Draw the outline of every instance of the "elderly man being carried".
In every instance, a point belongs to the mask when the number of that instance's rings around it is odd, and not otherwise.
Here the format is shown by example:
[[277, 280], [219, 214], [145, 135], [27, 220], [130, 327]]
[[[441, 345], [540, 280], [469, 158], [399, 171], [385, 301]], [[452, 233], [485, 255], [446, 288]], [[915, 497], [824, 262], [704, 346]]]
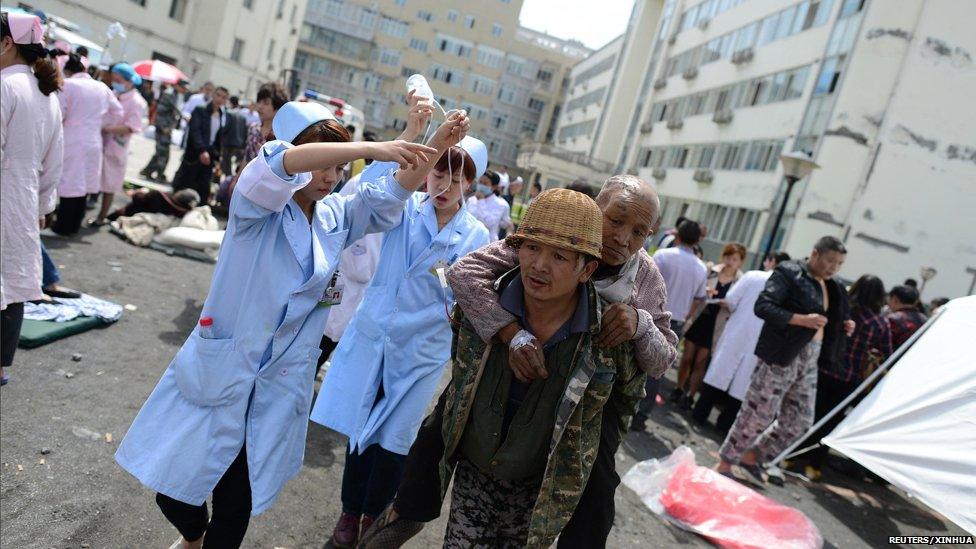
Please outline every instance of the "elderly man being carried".
[[[573, 496], [569, 513], [580, 503], [560, 538], [559, 547], [602, 547], [612, 526], [614, 514], [613, 495], [619, 480], [615, 470], [614, 454], [643, 393], [645, 374], [659, 378], [674, 360], [676, 338], [669, 326], [669, 314], [663, 310], [666, 296], [661, 275], [641, 244], [657, 223], [659, 207], [656, 195], [648, 183], [631, 176], [610, 177], [596, 200], [602, 212], [602, 260], [594, 275], [594, 287], [601, 298], [613, 304], [602, 310], [602, 327], [593, 342], [606, 349], [631, 340], [639, 372], [626, 384], [619, 374], [599, 429], [599, 447], [595, 465], [583, 492]], [[523, 332], [520, 318], [500, 302], [496, 278], [518, 264], [517, 252], [505, 242], [498, 242], [465, 256], [448, 271], [449, 280], [470, 325], [484, 341], [501, 342], [508, 350], [508, 364], [516, 380], [526, 382], [551, 376], [553, 372], [546, 366], [545, 345]], [[446, 451], [440, 429], [445, 405], [443, 397], [435, 410], [423, 424], [406, 462], [406, 470], [395, 502], [363, 538], [364, 547], [399, 546], [440, 515], [441, 498], [436, 487], [436, 463]]]

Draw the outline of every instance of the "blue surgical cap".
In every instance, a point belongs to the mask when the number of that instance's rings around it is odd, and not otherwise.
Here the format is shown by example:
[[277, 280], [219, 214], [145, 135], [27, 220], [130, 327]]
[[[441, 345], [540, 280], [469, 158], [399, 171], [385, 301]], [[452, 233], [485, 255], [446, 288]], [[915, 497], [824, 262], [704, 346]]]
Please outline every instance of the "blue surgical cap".
[[130, 82], [135, 86], [140, 86], [142, 83], [142, 77], [138, 75], [130, 64], [126, 63], [118, 63], [112, 68], [112, 72], [118, 74]]

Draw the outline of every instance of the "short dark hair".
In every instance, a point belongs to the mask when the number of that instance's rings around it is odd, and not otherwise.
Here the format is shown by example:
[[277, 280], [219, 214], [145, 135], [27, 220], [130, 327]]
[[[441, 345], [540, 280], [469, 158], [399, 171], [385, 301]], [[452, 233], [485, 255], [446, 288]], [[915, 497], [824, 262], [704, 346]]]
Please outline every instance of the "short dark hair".
[[868, 274], [862, 276], [850, 287], [849, 294], [852, 309], [866, 309], [876, 313], [880, 312], [883, 305], [886, 294], [883, 282], [876, 276]]
[[231, 96], [229, 99], [230, 104], [235, 108], [239, 106], [239, 97], [237, 96]]
[[696, 246], [702, 237], [702, 230], [700, 225], [696, 222], [691, 220], [686, 219], [677, 226], [677, 236], [682, 243], [689, 246]]
[[902, 303], [908, 305], [918, 304], [919, 298], [919, 293], [917, 289], [909, 285], [900, 285], [892, 288], [889, 292], [889, 296], [896, 298]]
[[363, 134], [363, 140], [369, 142], [376, 142], [380, 140], [376, 133], [370, 130], [365, 130]]
[[500, 184], [501, 179], [499, 175], [495, 172], [491, 170], [485, 170], [484, 176], [488, 178], [493, 186]]
[[222, 91], [225, 93], [229, 94], [229, 90], [225, 87], [221, 86], [217, 86], [214, 91], [215, 93], [221, 91]]
[[82, 45], [76, 48], [76, 52], [79, 56], [86, 57], [89, 55], [89, 51], [87, 47]]
[[911, 278], [907, 278], [903, 283], [904, 286], [909, 286], [913, 288], [918, 288], [918, 283], [915, 279]]
[[566, 187], [567, 189], [579, 192], [591, 198], [595, 199], [597, 194], [592, 186], [585, 182], [585, 180], [577, 179]]
[[257, 101], [261, 101], [265, 99], [270, 99], [274, 110], [277, 111], [288, 102], [288, 95], [282, 84], [275, 82], [268, 82], [261, 85], [257, 93]]
[[534, 188], [541, 192], [542, 190], [542, 186], [540, 183], [536, 182], [534, 183], [533, 184], [533, 188]]
[[940, 307], [945, 305], [950, 301], [949, 298], [941, 297], [940, 298], [936, 298], [931, 300], [930, 305]]
[[820, 255], [832, 251], [847, 255], [847, 250], [843, 243], [837, 238], [833, 236], [823, 236], [815, 243], [814, 248]]
[[80, 54], [76, 53], [68, 54], [68, 58], [65, 63], [63, 69], [65, 72], [76, 73], [84, 72], [85, 68], [80, 58]]
[[775, 261], [777, 265], [792, 258], [784, 251], [772, 251], [767, 254], [764, 260], [771, 260]]

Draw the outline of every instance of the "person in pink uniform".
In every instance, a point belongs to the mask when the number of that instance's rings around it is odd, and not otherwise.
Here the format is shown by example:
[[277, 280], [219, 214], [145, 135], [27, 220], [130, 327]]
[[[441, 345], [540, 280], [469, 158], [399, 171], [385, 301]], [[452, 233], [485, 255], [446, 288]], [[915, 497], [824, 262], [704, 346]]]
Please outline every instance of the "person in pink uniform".
[[112, 69], [112, 86], [122, 107], [123, 114], [117, 117], [101, 129], [104, 136], [101, 181], [98, 191], [102, 193], [101, 209], [96, 219], [89, 223], [94, 226], [100, 226], [107, 223], [106, 217], [110, 213], [114, 194], [122, 192], [123, 184], [126, 170], [128, 147], [131, 134], [142, 131], [142, 119], [147, 113], [147, 103], [137, 89], [142, 83], [142, 79], [128, 63], [118, 63]]
[[84, 218], [86, 207], [86, 194], [99, 189], [102, 166], [103, 143], [102, 130], [111, 117], [122, 117], [123, 108], [111, 90], [99, 81], [93, 79], [86, 71], [83, 63], [77, 54], [68, 54], [63, 70], [66, 77], [63, 89], [59, 96], [63, 122], [65, 146], [63, 163], [64, 169], [58, 188], [59, 202], [56, 221], [52, 226], [53, 232], [66, 236], [77, 233]]
[[25, 302], [41, 298], [42, 263], [39, 232], [44, 223], [44, 216], [54, 210], [56, 186], [61, 174], [63, 144], [61, 118], [56, 92], [62, 85], [60, 72], [42, 45], [43, 33], [39, 18], [33, 15], [0, 13], [0, 170], [3, 174], [0, 178], [0, 386], [9, 380], [4, 370], [12, 365], [20, 335]]

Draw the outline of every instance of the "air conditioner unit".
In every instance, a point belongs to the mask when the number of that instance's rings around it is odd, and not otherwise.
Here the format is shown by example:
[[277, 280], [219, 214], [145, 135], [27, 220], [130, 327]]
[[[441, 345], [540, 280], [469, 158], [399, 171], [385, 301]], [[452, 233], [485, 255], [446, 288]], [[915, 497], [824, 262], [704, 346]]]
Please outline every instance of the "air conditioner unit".
[[667, 172], [665, 168], [661, 167], [657, 167], [652, 170], [652, 178], [657, 180], [661, 180], [665, 178]]
[[709, 25], [710, 21], [710, 18], [705, 18], [698, 21], [697, 26], [702, 31], [706, 30]]
[[712, 120], [718, 124], [726, 124], [730, 122], [733, 118], [733, 111], [730, 109], [722, 109], [715, 111]]
[[667, 120], [667, 128], [671, 130], [675, 130], [683, 128], [683, 118], [675, 118]]
[[693, 179], [698, 182], [703, 183], [711, 183], [713, 180], [713, 172], [709, 169], [696, 169], [693, 175]]
[[697, 67], [691, 67], [683, 71], [682, 76], [685, 80], [689, 80], [693, 79], [698, 76], [698, 71]]
[[656, 90], [663, 89], [667, 84], [667, 77], [663, 77], [658, 79], [654, 82], [653, 87]]
[[754, 52], [753, 48], [749, 47], [738, 51], [733, 54], [731, 59], [732, 63], [737, 65], [746, 63], [752, 60], [754, 56]]
[[643, 134], [647, 134], [652, 132], [653, 127], [654, 123], [649, 121], [642, 124], [641, 123], [640, 129], [640, 133]]

